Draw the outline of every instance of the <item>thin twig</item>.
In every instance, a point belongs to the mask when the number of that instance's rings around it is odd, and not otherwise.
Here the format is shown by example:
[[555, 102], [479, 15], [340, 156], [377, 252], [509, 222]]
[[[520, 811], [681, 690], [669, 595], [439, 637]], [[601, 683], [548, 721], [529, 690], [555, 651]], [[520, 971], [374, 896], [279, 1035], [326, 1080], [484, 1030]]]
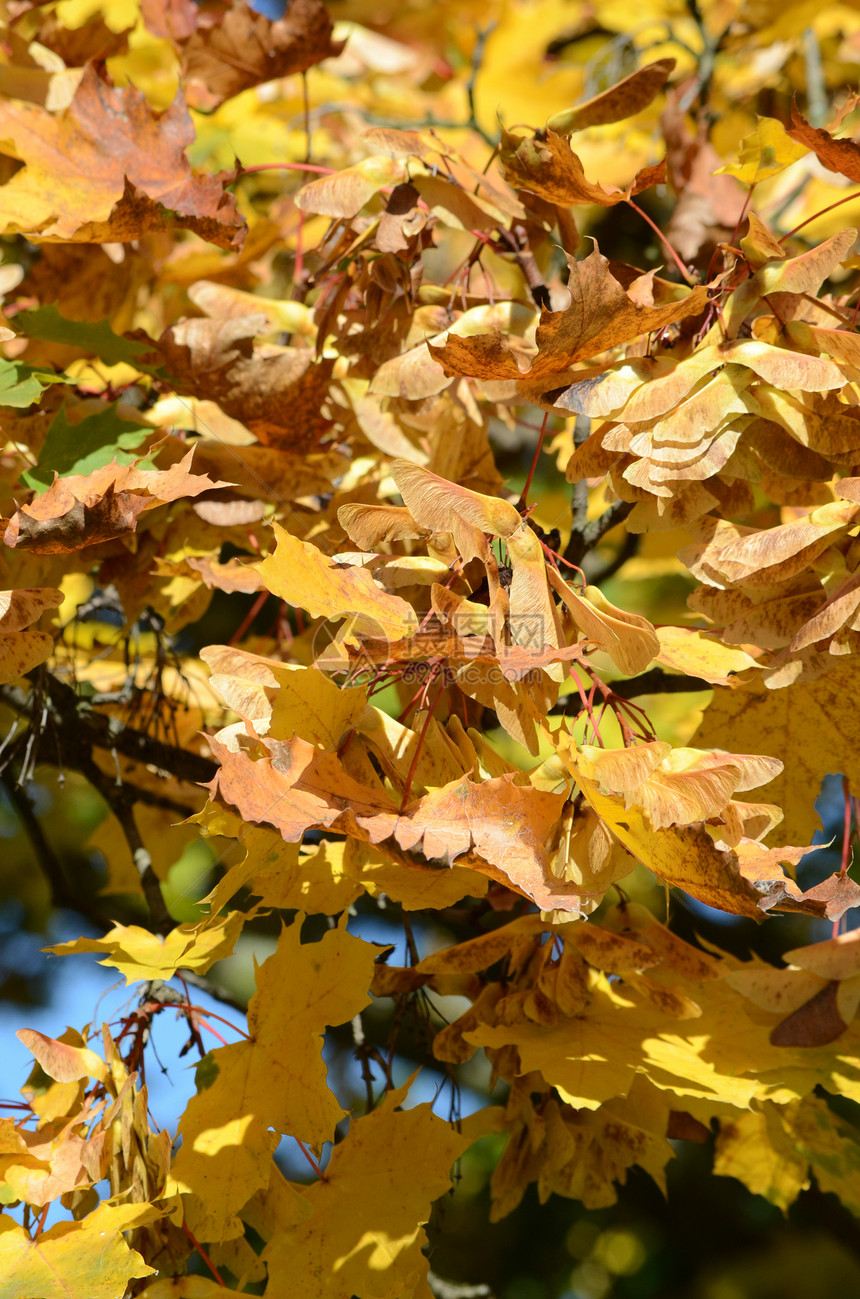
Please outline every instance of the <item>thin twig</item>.
[[3, 780], [5, 791], [30, 842], [37, 862], [50, 888], [52, 903], [57, 907], [76, 911], [90, 920], [99, 928], [105, 928], [104, 920], [81, 891], [74, 892], [66, 878], [60, 861], [47, 839], [31, 799], [24, 788], [8, 777]]
[[599, 586], [616, 574], [624, 565], [630, 559], [637, 553], [641, 539], [639, 534], [627, 532], [614, 557], [602, 565], [590, 563], [594, 556], [588, 555], [583, 561], [586, 574], [590, 584]]
[[174, 925], [161, 892], [161, 886], [153, 867], [151, 855], [144, 844], [135, 820], [133, 808], [134, 794], [131, 787], [117, 783], [102, 771], [92, 759], [87, 759], [78, 768], [103, 797], [118, 820], [130, 851], [149, 910], [154, 931], [165, 934], [171, 931]]
[[[64, 765], [76, 770], [75, 755], [82, 753], [88, 757], [93, 747], [114, 751], [144, 764], [151, 765], [189, 782], [203, 784], [213, 779], [218, 768], [214, 761], [151, 736], [142, 731], [126, 725], [120, 719], [97, 712], [88, 700], [82, 699], [72, 688], [48, 672], [44, 678], [49, 717], [62, 732]], [[33, 726], [42, 707], [34, 692], [28, 692], [12, 685], [1, 685], [0, 700], [20, 715], [29, 717]], [[54, 757], [42, 752], [45, 736], [34, 727], [37, 760], [52, 762]]]
[[689, 676], [668, 674], [657, 668], [653, 668], [640, 675], [626, 680], [614, 681], [611, 688], [615, 694], [625, 699], [635, 698], [646, 694], [663, 694], [686, 693], [713, 689], [712, 683], [704, 679]]

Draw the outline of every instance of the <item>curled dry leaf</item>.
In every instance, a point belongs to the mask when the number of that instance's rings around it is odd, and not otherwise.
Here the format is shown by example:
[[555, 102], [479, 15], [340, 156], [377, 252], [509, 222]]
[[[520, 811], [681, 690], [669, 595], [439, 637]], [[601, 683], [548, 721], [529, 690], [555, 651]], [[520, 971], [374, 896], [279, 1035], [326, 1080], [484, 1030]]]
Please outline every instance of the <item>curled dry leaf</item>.
[[812, 127], [799, 111], [794, 101], [791, 110], [791, 126], [787, 128], [787, 134], [795, 141], [814, 152], [821, 163], [827, 170], [843, 175], [855, 183], [860, 183], [860, 147], [855, 141], [848, 139], [836, 139], [825, 129]]
[[577, 769], [604, 788], [623, 793], [626, 808], [637, 806], [646, 811], [655, 829], [704, 821], [720, 816], [735, 793], [755, 787], [775, 777], [783, 768], [778, 759], [690, 749], [674, 749], [662, 742], [656, 741], [619, 750], [578, 746], [577, 751]]
[[[762, 921], [769, 891], [780, 888], [779, 881], [786, 879], [778, 861], [774, 861], [769, 884], [754, 883], [745, 876], [735, 853], [717, 848], [702, 824], [698, 823], [655, 828], [647, 814], [634, 804], [627, 807], [620, 797], [602, 792], [597, 782], [590, 779], [581, 766], [577, 752], [571, 747], [560, 750], [566, 764], [593, 810], [630, 853], [668, 884], [679, 887], [710, 906]], [[690, 796], [687, 789], [681, 797], [674, 787], [668, 797], [665, 790], [656, 791], [655, 802], [657, 807], [671, 799], [674, 807], [680, 806], [682, 797]], [[712, 783], [695, 787], [693, 796], [703, 804], [705, 796], [713, 798], [716, 786]], [[783, 851], [783, 860], [791, 860], [792, 848]]]
[[616, 205], [654, 185], [664, 183], [666, 179], [665, 163], [643, 168], [636, 174], [627, 188], [608, 190], [586, 178], [582, 162], [563, 134], [548, 128], [546, 135], [533, 139], [519, 137], [503, 130], [500, 157], [505, 170], [505, 179], [514, 187], [537, 195], [548, 202], [565, 206], [595, 204], [608, 207]]
[[205, 491], [231, 485], [191, 473], [193, 450], [168, 470], [146, 470], [113, 462], [89, 474], [56, 478], [50, 488], [14, 514], [7, 524], [4, 539], [7, 546], [29, 550], [38, 554], [62, 554], [85, 548], [135, 531], [140, 514], [163, 503], [196, 496]]
[[613, 123], [635, 115], [647, 107], [663, 89], [675, 66], [675, 58], [665, 58], [647, 64], [619, 82], [580, 105], [553, 115], [547, 122], [547, 130], [564, 134], [589, 127]]
[[660, 643], [652, 625], [644, 618], [620, 609], [610, 603], [595, 586], [585, 587], [581, 596], [576, 593], [554, 568], [548, 567], [546, 571], [549, 582], [561, 597], [583, 638], [609, 654], [620, 671], [626, 675], [635, 675], [644, 670], [660, 652]]

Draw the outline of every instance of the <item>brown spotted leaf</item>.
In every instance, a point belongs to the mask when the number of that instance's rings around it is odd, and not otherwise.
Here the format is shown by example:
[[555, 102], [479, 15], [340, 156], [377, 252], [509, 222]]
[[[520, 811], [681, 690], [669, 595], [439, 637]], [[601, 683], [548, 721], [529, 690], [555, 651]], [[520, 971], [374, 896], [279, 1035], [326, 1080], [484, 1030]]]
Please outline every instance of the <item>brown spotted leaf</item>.
[[63, 603], [64, 595], [59, 589], [49, 587], [0, 591], [0, 633], [5, 635], [23, 630], [37, 620], [45, 610], [55, 608]]
[[316, 444], [327, 423], [320, 409], [328, 390], [333, 363], [326, 359], [318, 360], [312, 349], [274, 346], [254, 347], [255, 336], [267, 331], [267, 319], [263, 315], [246, 315], [232, 318], [183, 320], [167, 329], [157, 346], [174, 381], [183, 392], [218, 402], [224, 413], [243, 422], [265, 445], [283, 449], [305, 450]]

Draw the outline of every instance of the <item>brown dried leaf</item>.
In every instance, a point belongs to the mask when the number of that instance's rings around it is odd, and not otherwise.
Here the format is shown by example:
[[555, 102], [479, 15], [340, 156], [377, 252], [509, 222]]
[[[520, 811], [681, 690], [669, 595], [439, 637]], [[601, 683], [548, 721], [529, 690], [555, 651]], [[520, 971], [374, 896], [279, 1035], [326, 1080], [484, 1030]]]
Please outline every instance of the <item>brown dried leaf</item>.
[[304, 450], [313, 446], [328, 423], [320, 409], [327, 394], [333, 363], [328, 359], [318, 360], [311, 348], [254, 347], [254, 338], [267, 330], [266, 316], [247, 315], [228, 319], [189, 319], [167, 328], [156, 346], [181, 391], [218, 402], [224, 413], [242, 421], [265, 445], [282, 449]]
[[148, 31], [157, 36], [179, 42], [186, 40], [194, 32], [200, 17], [200, 10], [193, 0], [141, 0], [141, 15]]
[[614, 123], [636, 115], [649, 105], [662, 90], [675, 66], [675, 58], [665, 58], [646, 65], [614, 85], [580, 105], [556, 114], [547, 120], [547, 128], [563, 134], [589, 127]]
[[[563, 311], [542, 313], [536, 336], [538, 352], [527, 372], [530, 377], [543, 378], [567, 369], [576, 361], [589, 358], [647, 333], [701, 313], [707, 304], [708, 290], [704, 287], [695, 288], [680, 300], [651, 307], [635, 302], [620, 281], [612, 274], [609, 261], [597, 249], [580, 261], [569, 258], [570, 275], [567, 287], [571, 297], [571, 305]], [[449, 373], [484, 379], [520, 379], [524, 375], [501, 335], [485, 335], [463, 338], [450, 334], [443, 346], [428, 345], [432, 354]], [[803, 358], [814, 364], [828, 366], [816, 358]], [[763, 348], [767, 345], [753, 344], [753, 348]], [[845, 381], [840, 373], [839, 386]]]
[[823, 1046], [836, 1040], [849, 1027], [840, 1015], [837, 1000], [839, 985], [838, 981], [832, 981], [813, 997], [776, 1026], [770, 1034], [770, 1041], [773, 1046], [810, 1048]]
[[210, 742], [221, 767], [210, 786], [214, 798], [237, 810], [245, 821], [274, 825], [287, 842], [298, 842], [308, 829], [329, 829], [385, 848], [401, 865], [410, 866], [410, 854], [419, 853], [426, 860], [467, 866], [535, 901], [542, 909], [580, 912], [581, 892], [552, 877], [546, 846], [566, 798], [515, 783], [515, 773], [477, 783], [465, 777], [434, 790], [400, 811], [387, 794], [359, 784], [345, 771], [333, 753], [322, 753], [297, 737], [289, 742], [259, 741], [266, 756], [254, 761], [243, 751], [233, 752], [214, 739]]
[[251, 86], [303, 71], [329, 57], [336, 57], [346, 42], [332, 40], [333, 22], [321, 0], [290, 0], [283, 17], [273, 22], [242, 3], [235, 3], [217, 24], [205, 26], [201, 23], [181, 48], [188, 102], [193, 108], [209, 111]]
[[533, 139], [514, 136], [503, 129], [500, 157], [505, 170], [505, 179], [514, 187], [535, 194], [549, 202], [563, 206], [594, 204], [613, 206], [656, 184], [666, 183], [665, 162], [641, 169], [626, 189], [607, 190], [586, 178], [581, 160], [571, 147], [564, 135], [548, 130], [545, 137]]
[[[794, 911], [837, 922], [846, 912], [860, 905], [860, 888], [847, 873], [836, 872], [819, 884], [803, 892], [791, 888], [792, 881], [786, 881], [786, 898], [774, 898], [773, 907], [786, 912]], [[771, 909], [770, 904], [763, 904], [763, 909]]]

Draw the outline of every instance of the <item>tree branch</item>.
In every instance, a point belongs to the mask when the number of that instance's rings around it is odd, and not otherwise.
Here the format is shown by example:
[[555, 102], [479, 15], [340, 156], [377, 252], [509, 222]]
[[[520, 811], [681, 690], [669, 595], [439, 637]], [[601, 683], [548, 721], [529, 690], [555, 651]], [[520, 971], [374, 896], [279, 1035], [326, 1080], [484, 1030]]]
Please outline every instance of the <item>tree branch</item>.
[[177, 975], [187, 984], [204, 992], [214, 1000], [228, 1006], [243, 1015], [247, 1015], [247, 1002], [235, 995], [221, 985], [214, 982], [204, 975], [188, 970], [178, 970]]
[[430, 1271], [427, 1277], [428, 1284], [436, 1299], [493, 1299], [493, 1293], [489, 1286], [484, 1284], [473, 1285], [449, 1281]]
[[[629, 700], [643, 695], [658, 694], [693, 693], [713, 689], [712, 683], [700, 678], [669, 674], [658, 668], [653, 668], [636, 677], [613, 681], [610, 688], [614, 695]], [[563, 715], [576, 696], [568, 694], [562, 697], [549, 711], [551, 715]]]
[[[44, 675], [44, 685], [50, 716], [62, 734], [64, 747], [69, 751], [62, 756], [65, 764], [74, 769], [80, 769], [75, 760], [76, 752], [88, 757], [95, 746], [159, 768], [187, 782], [204, 784], [212, 780], [218, 768], [212, 760], [161, 740], [125, 724], [120, 719], [97, 712], [86, 699], [82, 698], [69, 686], [50, 673]], [[0, 701], [34, 723], [34, 696], [18, 687], [3, 684], [0, 688]], [[45, 734], [43, 730], [37, 737], [38, 759], [56, 764], [56, 754], [49, 755], [41, 751]]]
[[640, 535], [628, 532], [613, 558], [602, 564], [590, 563], [594, 556], [586, 556], [583, 562], [583, 568], [590, 583], [598, 586], [616, 574], [625, 563], [637, 553], [640, 541]]
[[620, 500], [610, 505], [599, 517], [587, 522], [575, 523], [563, 557], [570, 563], [580, 566], [585, 557], [599, 542], [604, 535], [627, 517], [633, 508], [633, 503]]
[[649, 694], [667, 694], [695, 692], [713, 689], [712, 683], [700, 678], [669, 674], [658, 668], [652, 668], [639, 676], [625, 680], [612, 682], [612, 689], [615, 694], [627, 699]]
[[510, 231], [500, 226], [497, 232], [500, 241], [507, 245], [514, 255], [526, 282], [535, 305], [541, 310], [551, 310], [551, 301], [549, 292], [537, 264], [529, 243], [527, 231], [523, 223], [515, 223]]
[[164, 934], [169, 933], [175, 925], [164, 901], [160, 882], [153, 868], [151, 855], [145, 846], [135, 821], [133, 807], [136, 792], [133, 786], [117, 782], [101, 770], [91, 757], [84, 760], [78, 768], [103, 797], [118, 820], [129, 847], [134, 865], [138, 873], [155, 931]]
[[[88, 702], [78, 697], [74, 690], [51, 674], [38, 669], [32, 693], [13, 686], [0, 686], [0, 700], [30, 721], [25, 770], [37, 759], [64, 765], [83, 774], [106, 801], [122, 827], [149, 909], [154, 931], [168, 933], [173, 926], [149, 852], [142, 839], [134, 817], [134, 803], [142, 801], [163, 806], [186, 816], [191, 811], [172, 799], [137, 788], [105, 773], [94, 760], [93, 749], [100, 748], [155, 766], [179, 779], [204, 782], [213, 778], [216, 768], [214, 762], [131, 728], [118, 719], [96, 712]], [[14, 800], [56, 899], [83, 910], [73, 897], [24, 794]], [[62, 737], [62, 751], [46, 752], [49, 719], [57, 738]]]
[[76, 911], [87, 918], [98, 928], [105, 929], [104, 920], [87, 898], [73, 892], [65, 875], [60, 861], [47, 839], [40, 821], [36, 815], [33, 803], [25, 789], [10, 779], [4, 777], [3, 785], [10, 802], [31, 844], [35, 858], [50, 888], [52, 902], [57, 907]]

